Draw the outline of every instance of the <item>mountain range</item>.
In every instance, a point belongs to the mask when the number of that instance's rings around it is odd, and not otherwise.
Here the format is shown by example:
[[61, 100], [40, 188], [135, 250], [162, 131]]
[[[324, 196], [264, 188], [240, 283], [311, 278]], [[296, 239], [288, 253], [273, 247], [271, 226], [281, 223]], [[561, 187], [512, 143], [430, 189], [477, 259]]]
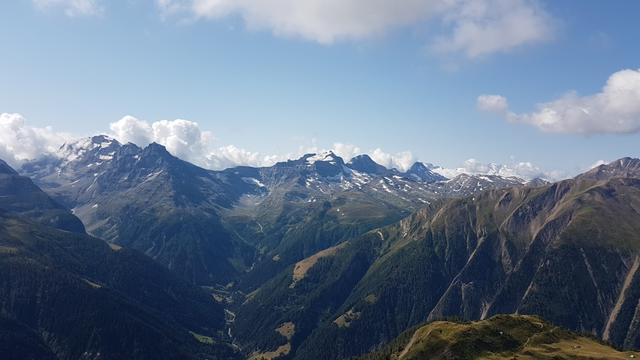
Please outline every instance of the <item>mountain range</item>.
[[[16, 171], [0, 161], [0, 206], [3, 262], [6, 276], [0, 325], [20, 342], [31, 342], [49, 358], [112, 358], [134, 349], [140, 358], [152, 358], [162, 352], [171, 358], [252, 358], [339, 359], [373, 354], [401, 335], [427, 322], [448, 319], [485, 321], [501, 314], [535, 315], [564, 328], [588, 334], [626, 350], [640, 347], [640, 159], [626, 158], [598, 167], [576, 177], [556, 183], [490, 175], [463, 174], [447, 180], [429, 164], [416, 163], [404, 172], [377, 164], [365, 154], [346, 161], [331, 152], [307, 155], [268, 167], [237, 167], [219, 171], [207, 170], [177, 158], [157, 143], [143, 148], [101, 135], [63, 145], [57, 153], [28, 162]], [[74, 319], [100, 331], [74, 333], [62, 320], [77, 305], [86, 304]], [[130, 342], [113, 343], [120, 328], [135, 332]], [[47, 298], [51, 288], [65, 290], [62, 305], [58, 295]], [[165, 346], [153, 347], [156, 338]]]
[[[448, 318], [468, 320], [483, 319], [496, 314], [511, 313], [538, 315], [556, 324], [593, 335], [625, 348], [637, 348], [640, 344], [639, 271], [640, 178], [615, 178], [594, 181], [593, 175], [602, 168], [573, 179], [537, 188], [515, 188], [486, 191], [473, 197], [457, 199], [424, 208], [395, 224], [377, 229], [299, 262], [251, 294], [241, 308], [237, 322], [239, 337], [251, 347], [270, 350], [285, 340], [280, 339], [273, 344], [255, 336], [290, 322], [295, 324], [296, 332], [291, 341], [297, 359], [312, 359], [322, 348], [323, 358], [340, 358], [361, 355], [392, 339], [406, 329], [422, 322]], [[625, 159], [622, 163], [636, 163], [640, 160]], [[617, 166], [615, 162], [608, 168], [615, 173]]]
[[[131, 144], [122, 144], [104, 134], [63, 145], [56, 154], [29, 162], [22, 166], [20, 173], [31, 178], [57, 201], [69, 208], [81, 219], [89, 233], [115, 244], [132, 248], [145, 253], [194, 284], [203, 285], [226, 284], [253, 267], [261, 269], [272, 266], [262, 264], [264, 256], [281, 258], [280, 264], [288, 265], [358, 233], [396, 221], [435, 199], [468, 195], [481, 190], [524, 184], [523, 179], [465, 175], [447, 180], [421, 163], [415, 163], [406, 173], [384, 168], [366, 155], [359, 156], [346, 163], [334, 153], [312, 154], [264, 168], [239, 167], [220, 171], [206, 170], [174, 157], [162, 146], [154, 143], [144, 148]], [[313, 232], [323, 231], [327, 233], [302, 243], [297, 238], [305, 236], [310, 226]], [[320, 230], [315, 222], [321, 215], [326, 217]], [[273, 271], [266, 269], [255, 273], [272, 275]]]

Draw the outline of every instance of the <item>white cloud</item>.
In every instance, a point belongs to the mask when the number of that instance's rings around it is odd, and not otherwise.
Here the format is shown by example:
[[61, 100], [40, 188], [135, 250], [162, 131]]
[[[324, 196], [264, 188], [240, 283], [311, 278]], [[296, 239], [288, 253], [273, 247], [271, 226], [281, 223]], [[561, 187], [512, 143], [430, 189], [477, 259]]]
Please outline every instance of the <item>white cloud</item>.
[[62, 10], [68, 17], [83, 16], [87, 16], [100, 14], [102, 10], [98, 0], [32, 0], [34, 5], [39, 9], [44, 10], [51, 8], [57, 8]]
[[152, 123], [128, 115], [110, 125], [112, 135], [122, 143], [131, 142], [140, 146], [145, 146], [152, 142], [158, 143], [166, 147], [169, 152], [175, 156], [206, 168], [215, 169], [221, 169], [240, 165], [259, 166], [266, 166], [271, 165], [283, 157], [268, 155], [262, 155], [256, 152], [251, 152], [233, 145], [215, 146], [213, 134], [209, 131], [203, 131], [197, 122], [182, 119], [157, 121]]
[[522, 45], [546, 41], [552, 38], [554, 21], [537, 2], [525, 0], [464, 0], [453, 2], [457, 5], [444, 15], [444, 23], [450, 27], [450, 33], [441, 36], [433, 43], [432, 47], [435, 51], [445, 53], [463, 53], [469, 58], [476, 58], [495, 53], [505, 52]]
[[195, 162], [202, 163], [208, 149], [212, 144], [213, 136], [211, 132], [207, 131], [202, 131], [197, 123], [192, 121], [182, 119], [170, 120], [162, 120], [151, 123], [128, 115], [115, 122], [110, 124], [110, 128], [115, 138], [124, 143], [130, 142], [140, 146], [145, 146], [152, 142], [156, 142], [165, 146], [169, 152], [178, 157]]
[[333, 152], [337, 155], [343, 158], [344, 161], [347, 162], [357, 155], [361, 154], [361, 150], [359, 147], [352, 144], [346, 144], [337, 142], [333, 144]]
[[34, 159], [48, 153], [53, 153], [66, 141], [70, 139], [70, 135], [55, 131], [49, 127], [40, 128], [27, 125], [25, 119], [22, 115], [13, 113], [0, 113], [0, 158], [6, 161], [13, 166], [18, 166], [27, 160]]
[[462, 174], [485, 175], [496, 175], [506, 177], [517, 177], [526, 180], [530, 180], [536, 178], [542, 178], [553, 181], [568, 177], [562, 172], [555, 171], [549, 172], [545, 171], [530, 162], [514, 162], [507, 164], [484, 163], [472, 158], [467, 160], [459, 168], [448, 168], [438, 167], [432, 170], [448, 178], [452, 178]]
[[123, 143], [127, 143], [130, 142], [142, 146], [148, 145], [149, 143], [153, 142], [153, 131], [151, 126], [148, 122], [140, 120], [132, 116], [128, 115], [115, 122], [110, 124], [110, 129], [118, 140]]
[[[216, 20], [229, 17], [239, 17], [247, 28], [259, 30], [266, 29], [278, 36], [297, 37], [325, 44], [346, 40], [358, 40], [378, 36], [400, 28], [412, 27], [432, 30], [431, 24], [439, 25], [431, 37], [425, 39], [431, 49], [438, 53], [463, 55], [470, 59], [507, 51], [524, 45], [542, 42], [553, 37], [555, 21], [540, 4], [538, 0], [406, 0], [399, 2], [395, 0], [154, 0], [163, 18], [174, 16], [189, 20], [203, 19]], [[104, 11], [103, 0], [31, 0], [39, 10], [60, 9], [69, 17], [99, 15]]]
[[[281, 161], [293, 158], [298, 158], [305, 154], [320, 153], [332, 151], [346, 162], [350, 160], [355, 156], [363, 154], [362, 148], [357, 145], [337, 142], [329, 149], [318, 146], [315, 139], [312, 139], [312, 146], [300, 146], [297, 153], [274, 157], [277, 161]], [[375, 162], [388, 168], [395, 168], [402, 171], [408, 170], [416, 161], [413, 155], [410, 151], [403, 151], [395, 153], [390, 153], [386, 152], [380, 148], [376, 148], [367, 153]]]
[[508, 109], [508, 103], [506, 98], [502, 96], [498, 95], [482, 95], [477, 98], [477, 108], [482, 111], [491, 112], [501, 114], [505, 113]]
[[593, 169], [602, 165], [605, 165], [611, 162], [610, 161], [600, 160], [598, 160], [589, 166], [587, 170], [586, 168], [585, 171]]
[[551, 37], [554, 25], [550, 15], [539, 5], [537, 0], [407, 0], [400, 2], [393, 0], [155, 0], [163, 16], [186, 14], [196, 19], [218, 19], [238, 15], [249, 29], [267, 29], [280, 36], [292, 36], [327, 44], [343, 40], [357, 40], [383, 34], [391, 30], [410, 26], [425, 27], [428, 21], [442, 24], [442, 30], [436, 38], [430, 40], [430, 47], [441, 53], [462, 53], [470, 59], [498, 52], [503, 52], [522, 45], [543, 41]]
[[284, 160], [282, 157], [274, 155], [262, 155], [257, 152], [251, 152], [233, 145], [228, 145], [226, 146], [220, 147], [206, 155], [205, 167], [213, 169], [223, 169], [241, 165], [259, 167], [266, 166], [270, 166], [274, 164], [278, 161]]
[[382, 33], [390, 28], [414, 23], [437, 11], [444, 1], [438, 0], [408, 0], [401, 7], [391, 0], [157, 0], [160, 10], [167, 12], [185, 11], [198, 18], [217, 19], [232, 15], [239, 15], [248, 27], [254, 29], [268, 29], [281, 36], [297, 36], [322, 43], [330, 43], [345, 39], [359, 39]]
[[[622, 70], [611, 75], [600, 92], [592, 95], [580, 96], [575, 92], [571, 92], [555, 100], [537, 105], [537, 110], [531, 113], [519, 114], [509, 111], [504, 99], [504, 109], [500, 112], [509, 122], [530, 124], [545, 132], [560, 133], [595, 134], [611, 133], [616, 134], [626, 134], [640, 132], [640, 69], [636, 70]], [[484, 95], [478, 98], [478, 105], [485, 100], [488, 96]], [[488, 108], [483, 110], [494, 111], [498, 108]]]
[[[185, 160], [210, 169], [222, 169], [242, 165], [261, 167], [273, 165], [277, 162], [297, 158], [307, 153], [317, 153], [329, 150], [318, 147], [314, 139], [310, 147], [300, 147], [297, 153], [282, 155], [267, 155], [246, 150], [233, 145], [217, 145], [211, 132], [202, 130], [196, 122], [181, 119], [173, 120], [163, 120], [151, 123], [131, 116], [126, 116], [110, 125], [111, 135], [122, 143], [131, 142], [143, 147], [154, 141], [165, 146], [170, 153]], [[37, 158], [46, 154], [55, 154], [62, 144], [74, 140], [71, 135], [55, 131], [47, 126], [43, 128], [28, 126], [24, 118], [19, 114], [1, 113], [0, 118], [0, 158], [17, 167], [25, 161]], [[457, 168], [448, 168], [438, 167], [433, 170], [451, 179], [461, 173], [478, 174], [490, 174], [504, 176], [516, 176], [527, 180], [537, 177], [542, 177], [549, 180], [557, 180], [568, 177], [565, 172], [550, 172], [544, 171], [530, 162], [512, 162], [507, 164], [483, 163], [474, 159], [469, 159]], [[385, 167], [406, 171], [416, 160], [409, 150], [396, 153], [388, 153], [378, 148], [368, 152], [372, 159]], [[361, 148], [353, 144], [341, 143], [334, 143], [331, 149], [346, 161], [361, 153]], [[595, 166], [604, 162], [600, 160]]]
[[[330, 150], [318, 147], [316, 140], [312, 139], [310, 146], [300, 146], [296, 152], [283, 155], [267, 155], [240, 148], [234, 145], [228, 145], [220, 146], [215, 143], [213, 134], [209, 131], [203, 131], [196, 122], [181, 119], [173, 120], [163, 120], [151, 123], [128, 115], [115, 122], [110, 124], [111, 135], [122, 143], [131, 142], [140, 146], [145, 146], [152, 142], [156, 142], [165, 146], [169, 152], [176, 156], [206, 168], [219, 169], [242, 165], [253, 166], [271, 166], [277, 162], [300, 157], [305, 154], [323, 152]], [[334, 143], [331, 150], [348, 161], [352, 157], [361, 153], [360, 148], [352, 144]], [[396, 158], [388, 154], [388, 159]]]
[[405, 171], [411, 167], [415, 161], [414, 157], [410, 151], [399, 152], [395, 154], [387, 153], [379, 148], [377, 148], [369, 154], [372, 159], [376, 162], [388, 168], [395, 168], [401, 171]]
[[197, 123], [192, 121], [180, 119], [174, 120], [163, 120], [152, 123], [151, 126], [153, 133], [153, 140], [163, 145], [175, 156], [185, 159], [193, 159], [194, 162], [201, 162], [199, 157], [206, 152], [213, 139], [212, 133], [208, 131], [202, 131]]

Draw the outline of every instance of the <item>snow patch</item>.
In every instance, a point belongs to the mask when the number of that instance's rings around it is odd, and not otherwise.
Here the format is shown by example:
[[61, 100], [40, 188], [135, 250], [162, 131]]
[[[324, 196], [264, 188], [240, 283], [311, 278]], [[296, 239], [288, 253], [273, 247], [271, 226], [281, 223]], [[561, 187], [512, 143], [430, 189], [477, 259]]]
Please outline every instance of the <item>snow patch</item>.
[[263, 188], [267, 186], [261, 182], [257, 179], [252, 177], [242, 177], [242, 179], [245, 183], [257, 185], [257, 186]]
[[306, 161], [309, 165], [313, 164], [318, 161], [329, 161], [330, 163], [335, 165], [336, 163], [335, 161], [336, 157], [334, 153], [330, 151], [326, 152], [320, 153], [314, 154], [306, 159]]

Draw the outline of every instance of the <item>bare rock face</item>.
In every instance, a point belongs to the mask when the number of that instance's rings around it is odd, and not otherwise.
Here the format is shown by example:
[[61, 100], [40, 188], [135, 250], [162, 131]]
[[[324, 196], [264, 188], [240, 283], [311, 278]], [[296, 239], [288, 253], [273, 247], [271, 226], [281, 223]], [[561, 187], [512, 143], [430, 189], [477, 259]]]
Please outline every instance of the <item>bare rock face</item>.
[[582, 174], [575, 178], [582, 180], [606, 180], [614, 178], [640, 178], [640, 159], [625, 157], [611, 163], [600, 165], [583, 174]]

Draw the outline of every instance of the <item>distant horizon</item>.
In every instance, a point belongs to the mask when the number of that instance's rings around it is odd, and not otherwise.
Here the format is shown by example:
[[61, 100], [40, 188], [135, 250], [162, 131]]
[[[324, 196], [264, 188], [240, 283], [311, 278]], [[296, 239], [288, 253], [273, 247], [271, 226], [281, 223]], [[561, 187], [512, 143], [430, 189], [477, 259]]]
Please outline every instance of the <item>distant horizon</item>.
[[[366, 156], [377, 164], [382, 166], [388, 170], [395, 170], [401, 173], [406, 173], [414, 165], [421, 164], [436, 173], [448, 179], [452, 179], [463, 174], [480, 176], [485, 175], [519, 178], [526, 181], [537, 179], [542, 179], [553, 182], [568, 179], [602, 165], [608, 164], [626, 158], [632, 158], [631, 155], [607, 161], [600, 161], [587, 168], [573, 174], [554, 174], [536, 173], [537, 169], [523, 165], [525, 168], [511, 167], [505, 164], [491, 163], [480, 163], [473, 159], [468, 159], [460, 168], [448, 168], [439, 164], [437, 160], [413, 160], [408, 166], [400, 168], [391, 164], [381, 163], [386, 159], [378, 154], [372, 154], [365, 152], [340, 153], [339, 149], [307, 149], [297, 154], [289, 154], [285, 157], [273, 159], [273, 163], [253, 164], [234, 164], [224, 167], [213, 167], [184, 158], [172, 152], [164, 143], [154, 141], [144, 144], [137, 144], [131, 141], [125, 141], [118, 139], [116, 135], [104, 133], [81, 137], [71, 137], [67, 139], [54, 151], [43, 152], [40, 156], [20, 161], [11, 161], [1, 157], [0, 160], [6, 161], [10, 165], [17, 168], [26, 163], [48, 156], [62, 156], [61, 151], [68, 145], [76, 145], [86, 140], [92, 140], [97, 137], [104, 137], [108, 140], [115, 141], [122, 146], [129, 144], [145, 150], [149, 145], [156, 144], [162, 146], [168, 153], [177, 158], [208, 170], [217, 171], [222, 171], [244, 166], [259, 168], [270, 167], [280, 163], [300, 160], [304, 158], [325, 154], [332, 154], [340, 158], [346, 165], [357, 157]], [[521, 175], [518, 170], [524, 171]]]

